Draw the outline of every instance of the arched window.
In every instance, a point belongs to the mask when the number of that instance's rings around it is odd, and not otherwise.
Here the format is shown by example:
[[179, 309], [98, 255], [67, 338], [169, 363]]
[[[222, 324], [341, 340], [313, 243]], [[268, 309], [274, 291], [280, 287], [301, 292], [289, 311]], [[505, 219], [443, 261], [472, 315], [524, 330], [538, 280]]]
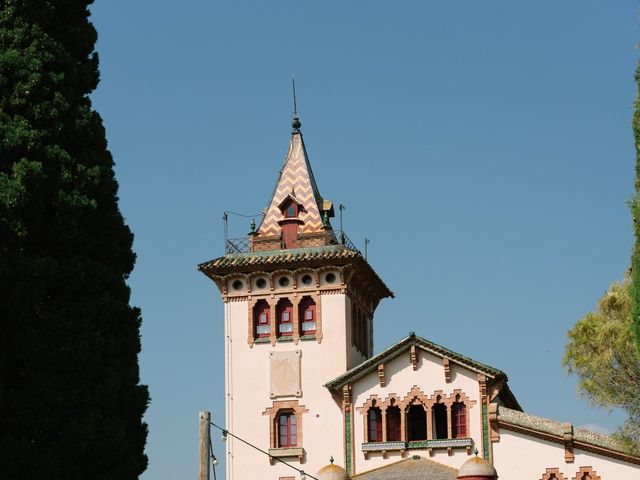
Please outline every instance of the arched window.
[[317, 326], [316, 323], [316, 303], [311, 297], [304, 297], [300, 303], [299, 311], [300, 327], [301, 335], [308, 335], [315, 334]]
[[254, 308], [254, 334], [256, 338], [269, 337], [271, 329], [270, 328], [269, 316], [270, 308], [268, 303], [264, 300], [259, 300], [256, 304]]
[[433, 405], [433, 426], [434, 430], [433, 434], [433, 438], [438, 439], [445, 439], [448, 437], [447, 424], [447, 410], [445, 405], [441, 403], [437, 403]]
[[278, 414], [276, 418], [277, 423], [278, 447], [281, 448], [297, 447], [297, 421], [295, 412], [291, 411], [285, 411]]
[[427, 440], [426, 412], [422, 404], [413, 404], [415, 405], [410, 405], [407, 411], [407, 426], [408, 440], [410, 441]]
[[282, 299], [277, 305], [276, 311], [277, 325], [277, 333], [278, 337], [283, 336], [291, 336], [293, 333], [293, 306], [291, 302], [287, 299]]
[[367, 413], [368, 433], [368, 442], [382, 442], [382, 416], [380, 408], [376, 407], [370, 407]]
[[456, 402], [454, 402], [451, 409], [452, 419], [452, 434], [453, 438], [462, 438], [467, 436], [467, 421], [466, 406], [463, 402], [459, 402], [460, 398], [458, 394], [456, 397]]
[[401, 441], [401, 415], [400, 408], [394, 405], [387, 408], [386, 410], [387, 432], [387, 441]]

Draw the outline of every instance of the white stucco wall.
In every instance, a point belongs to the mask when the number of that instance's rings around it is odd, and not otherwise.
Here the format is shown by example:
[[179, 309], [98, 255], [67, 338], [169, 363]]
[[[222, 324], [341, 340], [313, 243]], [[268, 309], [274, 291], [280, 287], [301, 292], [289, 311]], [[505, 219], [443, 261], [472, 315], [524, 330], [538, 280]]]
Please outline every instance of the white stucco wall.
[[[482, 427], [480, 394], [477, 373], [451, 362], [451, 383], [446, 383], [442, 359], [419, 348], [417, 370], [413, 370], [409, 352], [404, 352], [384, 364], [386, 383], [385, 387], [380, 387], [377, 370], [372, 372], [355, 383], [352, 388], [354, 411], [353, 415], [355, 451], [354, 462], [356, 474], [365, 471], [401, 460], [400, 452], [388, 452], [388, 459], [383, 459], [381, 452], [370, 452], [367, 460], [362, 450], [362, 443], [366, 441], [365, 412], [358, 411], [357, 407], [363, 406], [371, 395], [377, 394], [382, 401], [393, 392], [403, 399], [415, 384], [429, 397], [439, 390], [448, 395], [459, 389], [476, 403], [466, 406], [469, 417], [469, 436], [473, 439], [478, 450], [482, 451]], [[451, 457], [446, 450], [434, 450], [435, 455], [431, 458], [426, 450], [414, 449], [408, 451], [408, 455], [418, 455], [457, 468], [469, 458], [466, 449], [453, 449]]]
[[[226, 359], [227, 367], [227, 424], [230, 431], [265, 450], [270, 447], [269, 417], [261, 415], [265, 409], [271, 407], [274, 401], [296, 400], [309, 411], [302, 416], [302, 446], [306, 452], [306, 460], [303, 464], [294, 458], [283, 458], [288, 462], [312, 474], [327, 464], [332, 455], [337, 464], [344, 465], [343, 422], [341, 407], [323, 385], [346, 371], [349, 350], [345, 344], [347, 321], [345, 303], [347, 297], [343, 294], [325, 294], [320, 296], [323, 338], [320, 344], [315, 340], [301, 340], [297, 345], [292, 342], [280, 342], [273, 346], [269, 343], [248, 344], [248, 301], [225, 303], [225, 323], [228, 330]], [[281, 464], [270, 465], [268, 457], [237, 441], [228, 439], [227, 479], [232, 480], [248, 480], [256, 478], [269, 478], [276, 479], [281, 476], [292, 476], [296, 472]], [[269, 398], [270, 372], [269, 352], [301, 350], [302, 397]]]
[[558, 444], [504, 429], [500, 429], [500, 441], [493, 444], [494, 465], [499, 475], [500, 480], [522, 480], [526, 479], [537, 480], [541, 479], [547, 468], [558, 468], [566, 480], [573, 479], [582, 466], [590, 466], [602, 480], [640, 480], [640, 466], [584, 451], [574, 447], [575, 459], [573, 463], [566, 463], [564, 457], [565, 450], [563, 445]]

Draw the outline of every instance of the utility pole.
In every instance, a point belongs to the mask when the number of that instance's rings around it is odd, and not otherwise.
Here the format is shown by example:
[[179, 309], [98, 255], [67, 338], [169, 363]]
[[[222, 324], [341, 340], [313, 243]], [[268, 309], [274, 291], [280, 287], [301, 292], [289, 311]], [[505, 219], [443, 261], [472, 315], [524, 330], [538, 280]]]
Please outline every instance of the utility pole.
[[204, 411], [199, 413], [199, 467], [198, 480], [210, 480], [210, 463], [209, 459], [210, 447], [210, 412]]

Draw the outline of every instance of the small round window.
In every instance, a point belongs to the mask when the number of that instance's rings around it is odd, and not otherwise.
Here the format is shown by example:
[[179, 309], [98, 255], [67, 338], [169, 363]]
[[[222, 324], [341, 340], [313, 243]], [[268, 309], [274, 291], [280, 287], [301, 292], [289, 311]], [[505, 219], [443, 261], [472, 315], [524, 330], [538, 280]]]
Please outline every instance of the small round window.
[[331, 284], [336, 282], [336, 275], [333, 273], [327, 273], [325, 277], [326, 282]]
[[278, 283], [281, 287], [285, 287], [289, 285], [289, 278], [285, 276], [279, 278]]
[[301, 277], [301, 282], [305, 285], [309, 285], [312, 283], [312, 279], [311, 275], [307, 274], [306, 274]]
[[256, 286], [261, 289], [265, 288], [267, 284], [266, 280], [264, 278], [260, 278], [256, 280]]
[[232, 284], [232, 288], [235, 290], [241, 290], [243, 287], [243, 282], [240, 280], [234, 280]]

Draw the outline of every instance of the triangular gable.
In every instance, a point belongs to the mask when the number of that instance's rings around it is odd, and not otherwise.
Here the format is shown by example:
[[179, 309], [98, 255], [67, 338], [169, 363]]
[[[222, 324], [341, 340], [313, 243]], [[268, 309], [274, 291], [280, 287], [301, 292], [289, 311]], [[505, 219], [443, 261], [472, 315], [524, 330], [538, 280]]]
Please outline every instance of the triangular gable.
[[506, 374], [499, 370], [481, 363], [429, 341], [416, 335], [412, 332], [409, 336], [405, 338], [373, 357], [367, 360], [326, 384], [325, 387], [332, 389], [337, 389], [348, 383], [355, 381], [363, 377], [376, 370], [378, 366], [407, 351], [414, 345], [440, 358], [446, 358], [456, 364], [460, 365], [478, 373], [482, 373], [491, 379], [507, 379]]
[[322, 210], [324, 206], [324, 201], [319, 193], [308, 158], [301, 133], [294, 133], [291, 138], [284, 165], [281, 171], [273, 194], [263, 220], [258, 229], [258, 235], [280, 235], [281, 229], [278, 223], [283, 217], [279, 207], [285, 199], [295, 190], [295, 198], [304, 208], [299, 217], [302, 222], [299, 229], [299, 233], [311, 233], [323, 231]]

